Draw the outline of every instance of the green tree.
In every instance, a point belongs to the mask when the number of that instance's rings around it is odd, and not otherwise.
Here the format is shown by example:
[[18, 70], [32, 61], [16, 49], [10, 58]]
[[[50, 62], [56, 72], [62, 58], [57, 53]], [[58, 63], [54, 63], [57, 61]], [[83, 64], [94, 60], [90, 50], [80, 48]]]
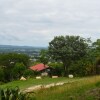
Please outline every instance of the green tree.
[[12, 53], [9, 53], [5, 54], [0, 54], [0, 66], [4, 66], [3, 67], [5, 78], [4, 78], [6, 82], [14, 80], [13, 74], [14, 76], [13, 72], [13, 69], [17, 62], [18, 63], [23, 63], [25, 67], [28, 67], [29, 65], [29, 57], [27, 55], [23, 54]]
[[4, 72], [4, 71], [1, 65], [0, 68], [0, 81], [4, 81], [4, 75], [5, 77]]
[[22, 63], [16, 63], [12, 71], [13, 71], [14, 78], [15, 77], [18, 79], [23, 75], [26, 68], [24, 64]]
[[98, 57], [99, 56], [100, 58], [100, 39], [96, 39], [98, 40], [92, 44], [92, 54], [94, 57]]
[[96, 41], [92, 43], [89, 53], [89, 56], [91, 60], [94, 64], [94, 74], [100, 74], [99, 72], [100, 70], [100, 66], [99, 68], [100, 62], [99, 64], [100, 60], [99, 62], [100, 56], [100, 39], [97, 39]]
[[99, 51], [100, 49], [100, 39], [97, 39], [97, 41], [93, 43], [94, 47], [98, 49]]
[[48, 51], [46, 50], [41, 50], [40, 54], [39, 61], [44, 64], [44, 66], [48, 63], [49, 59]]
[[87, 39], [85, 39], [79, 36], [64, 36], [66, 37], [62, 36], [56, 36], [49, 44], [49, 53], [53, 59], [60, 61], [62, 61], [64, 70], [65, 71], [64, 75], [66, 76], [68, 74], [68, 70], [70, 65], [72, 61], [78, 60], [84, 56], [85, 54], [86, 56], [88, 46], [87, 41]]
[[73, 74], [75, 75], [73, 76], [85, 76], [94, 75], [95, 71], [94, 73], [94, 65], [92, 61], [91, 63], [91, 59], [87, 57], [83, 57], [83, 58], [79, 60], [72, 63], [71, 64], [70, 69], [69, 67], [69, 72]]
[[9, 67], [9, 70], [11, 66], [12, 68], [16, 63], [20, 62], [24, 62], [22, 63], [26, 66], [29, 66], [29, 57], [27, 55], [23, 54], [11, 53], [7, 53], [9, 54], [0, 54], [0, 65], [7, 67]]
[[63, 72], [63, 64], [60, 62], [50, 62], [48, 65], [54, 69], [51, 71], [52, 75], [63, 76], [64, 72], [63, 74], [64, 70]]
[[97, 58], [96, 59], [96, 65], [95, 63], [96, 70], [96, 74], [99, 74], [100, 76], [100, 57], [99, 57]]
[[29, 69], [26, 69], [23, 74], [23, 76], [28, 78], [36, 76], [34, 74], [34, 71]]

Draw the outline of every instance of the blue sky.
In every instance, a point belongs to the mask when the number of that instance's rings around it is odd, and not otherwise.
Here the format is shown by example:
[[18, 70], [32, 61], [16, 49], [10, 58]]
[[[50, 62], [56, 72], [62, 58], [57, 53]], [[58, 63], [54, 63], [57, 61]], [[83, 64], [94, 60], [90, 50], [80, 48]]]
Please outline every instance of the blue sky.
[[86, 38], [92, 37], [90, 38], [94, 41], [98, 38], [100, 38], [100, 0], [0, 0], [0, 44], [16, 45], [38, 46], [48, 46], [48, 43], [55, 37], [53, 36], [66, 35], [79, 35]]

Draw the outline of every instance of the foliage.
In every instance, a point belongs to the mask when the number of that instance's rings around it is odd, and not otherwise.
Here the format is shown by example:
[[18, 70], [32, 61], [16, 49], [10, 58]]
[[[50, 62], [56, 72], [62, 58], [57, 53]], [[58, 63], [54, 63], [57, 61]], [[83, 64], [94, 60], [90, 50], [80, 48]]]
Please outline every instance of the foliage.
[[22, 75], [23, 77], [23, 74], [26, 68], [24, 64], [22, 63], [16, 63], [13, 69], [13, 76], [17, 78], [18, 80]]
[[87, 45], [87, 40], [79, 36], [64, 36], [66, 37], [62, 36], [56, 36], [49, 44], [49, 53], [53, 59], [60, 61], [62, 61], [65, 72], [65, 76], [67, 72], [68, 75], [68, 69], [72, 61], [78, 60], [84, 56], [85, 54], [86, 56], [87, 51], [88, 43]]
[[100, 58], [100, 39], [97, 39], [96, 42], [93, 42], [90, 50], [92, 51], [90, 52], [93, 57], [93, 58], [97, 58], [99, 56]]
[[39, 61], [45, 65], [48, 63], [49, 59], [48, 51], [46, 50], [41, 50], [40, 54]]
[[75, 76], [87, 76], [94, 75], [95, 72], [94, 65], [90, 60], [89, 58], [83, 57], [85, 58], [81, 59], [78, 61], [72, 63], [69, 69], [69, 73], [74, 75]]
[[[46, 64], [50, 65], [49, 66], [54, 68], [54, 70], [52, 72], [53, 75], [63, 76], [67, 74], [73, 74], [76, 76], [85, 76], [97, 74], [100, 74], [100, 39], [98, 39], [94, 42], [90, 44], [89, 45], [90, 40], [89, 39], [85, 39], [79, 36], [56, 36], [49, 44], [48, 50], [41, 50], [40, 54], [38, 58], [37, 62], [31, 62], [35, 64], [42, 62], [40, 63]], [[31, 77], [35, 75], [40, 75], [40, 72], [32, 71], [28, 69], [30, 62], [29, 58], [27, 55], [14, 53], [7, 53], [5, 54], [0, 54], [0, 81], [5, 82], [13, 81], [14, 80], [18, 79], [23, 75], [26, 77]]]
[[28, 95], [29, 94], [26, 94], [19, 91], [21, 90], [17, 87], [13, 89], [11, 88], [7, 88], [6, 90], [0, 89], [0, 100], [33, 100], [35, 99], [31, 99]]
[[93, 43], [94, 48], [97, 48], [95, 49], [100, 50], [100, 39], [97, 39], [97, 41]]
[[91, 58], [91, 59], [94, 64], [95, 74], [100, 74], [100, 66], [99, 68], [100, 62], [100, 39], [97, 39], [96, 42], [93, 42], [91, 47], [90, 50], [89, 55], [90, 53], [89, 58]]
[[29, 77], [33, 77], [35, 73], [33, 70], [27, 69], [26, 69], [23, 74], [23, 76], [29, 78]]
[[9, 53], [7, 54], [0, 54], [0, 65], [7, 67], [9, 67], [9, 68], [14, 66], [17, 62], [24, 62], [22, 63], [26, 66], [29, 66], [29, 57], [27, 55], [14, 53]]
[[0, 66], [2, 66], [2, 69], [1, 68], [0, 70], [2, 70], [2, 73], [1, 72], [2, 76], [4, 72], [4, 76], [2, 78], [5, 80], [1, 80], [5, 82], [11, 81], [15, 79], [20, 77], [23, 73], [24, 69], [28, 67], [29, 65], [29, 57], [27, 55], [14, 53], [9, 53], [7, 54], [0, 54]]
[[100, 57], [96, 58], [96, 65], [95, 63], [96, 69], [96, 74], [100, 74]]
[[0, 70], [0, 81], [4, 81], [4, 71], [1, 65]]
[[51, 67], [55, 70], [52, 71], [52, 75], [64, 76], [63, 75], [64, 71], [63, 70], [63, 64], [60, 62], [52, 62], [47, 65]]

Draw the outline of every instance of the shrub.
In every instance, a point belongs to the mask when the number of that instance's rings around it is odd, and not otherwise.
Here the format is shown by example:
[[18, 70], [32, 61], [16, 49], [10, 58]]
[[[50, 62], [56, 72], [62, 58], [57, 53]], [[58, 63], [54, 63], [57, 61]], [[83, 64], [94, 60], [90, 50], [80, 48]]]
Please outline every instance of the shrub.
[[26, 69], [24, 64], [22, 63], [16, 63], [13, 69], [14, 74], [13, 72], [14, 78], [19, 79], [23, 74], [25, 70]]
[[26, 71], [25, 69], [23, 76], [26, 77], [33, 77], [34, 76], [34, 72], [31, 70], [27, 69]]

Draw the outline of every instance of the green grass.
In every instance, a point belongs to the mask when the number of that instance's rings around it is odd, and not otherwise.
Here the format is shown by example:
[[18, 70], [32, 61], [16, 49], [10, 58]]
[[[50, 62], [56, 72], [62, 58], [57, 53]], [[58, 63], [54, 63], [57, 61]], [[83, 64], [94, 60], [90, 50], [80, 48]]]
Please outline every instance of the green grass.
[[[15, 81], [2, 85], [0, 85], [1, 88], [13, 87], [19, 86], [20, 88], [21, 89], [25, 89], [32, 86], [41, 84], [43, 85], [52, 83], [63, 82], [69, 82], [71, 83], [67, 83], [62, 86], [58, 86], [52, 87], [48, 89], [43, 89], [35, 91], [35, 95], [35, 100], [100, 100], [100, 90], [99, 92], [100, 86], [100, 76], [93, 76], [93, 77], [77, 78], [69, 79], [65, 77], [63, 77], [55, 79], [49, 78], [45, 78], [40, 80], [34, 79], [29, 79], [26, 81]], [[33, 95], [30, 96], [33, 96], [34, 97]]]
[[66, 84], [62, 86], [58, 86], [47, 89], [43, 89], [36, 92], [36, 100], [100, 100], [100, 91], [98, 91], [96, 90], [100, 88], [100, 76], [94, 76], [96, 77], [92, 77], [84, 78], [78, 81], [76, 81], [72, 83]]
[[21, 80], [10, 82], [6, 84], [2, 85], [0, 85], [0, 87], [6, 89], [4, 88], [11, 87], [13, 88], [17, 86], [21, 89], [25, 89], [32, 86], [42, 84], [43, 85], [53, 83], [61, 82], [65, 82], [73, 80], [77, 80], [77, 78], [73, 79], [69, 79], [65, 77], [62, 77], [54, 79], [50, 78], [38, 79], [34, 79], [30, 78], [32, 79], [28, 79], [25, 81], [21, 81]]

